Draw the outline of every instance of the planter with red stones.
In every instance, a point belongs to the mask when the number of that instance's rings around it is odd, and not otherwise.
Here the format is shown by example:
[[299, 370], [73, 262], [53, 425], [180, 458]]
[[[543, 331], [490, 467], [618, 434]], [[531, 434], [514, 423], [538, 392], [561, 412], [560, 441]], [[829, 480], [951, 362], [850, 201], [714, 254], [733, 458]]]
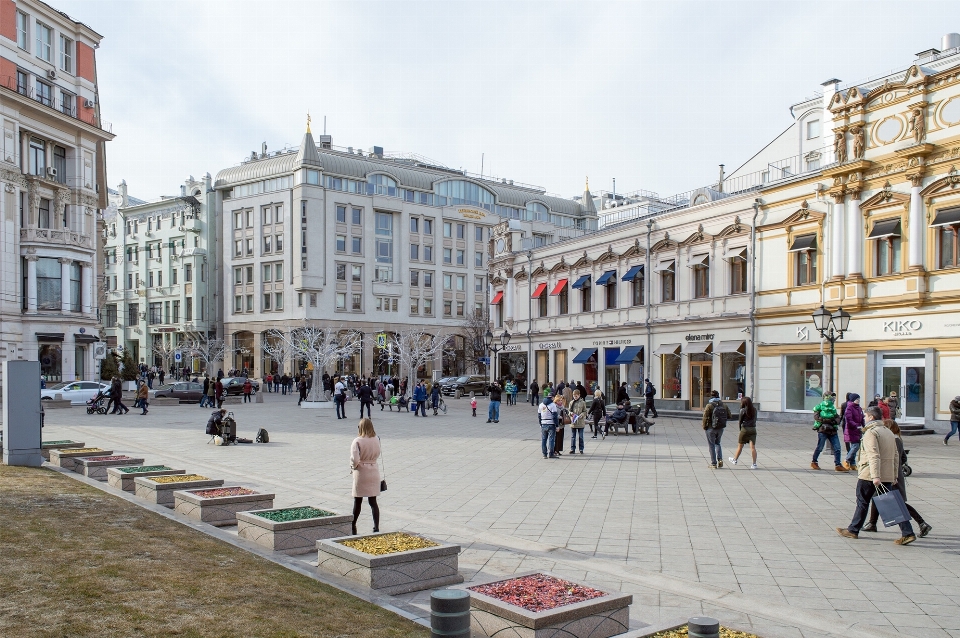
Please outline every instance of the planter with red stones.
[[629, 631], [629, 606], [632, 602], [632, 596], [577, 583], [543, 572], [533, 572], [506, 579], [468, 587], [471, 599], [471, 628], [475, 636], [525, 638], [609, 638]]
[[73, 448], [53, 449], [49, 450], [49, 460], [51, 464], [69, 470], [73, 470], [75, 466], [75, 459], [80, 457], [107, 456], [112, 455], [113, 451], [94, 447], [88, 448]]
[[45, 461], [50, 461], [50, 450], [58, 449], [81, 448], [85, 448], [85, 443], [81, 442], [77, 442], [70, 440], [55, 440], [51, 441], [45, 441], [41, 443], [41, 454]]
[[101, 456], [83, 457], [75, 459], [74, 471], [83, 475], [89, 478], [101, 481], [107, 481], [107, 471], [109, 467], [130, 466], [134, 466], [144, 463], [144, 458], [135, 458], [124, 455]]
[[134, 478], [135, 490], [135, 495], [151, 503], [173, 508], [175, 503], [174, 492], [186, 489], [221, 487], [225, 481], [218, 479], [211, 479], [197, 474], [184, 474], [182, 475], [171, 475], [140, 477]]
[[174, 508], [176, 512], [195, 520], [215, 526], [228, 526], [237, 525], [237, 512], [252, 510], [273, 509], [275, 495], [262, 493], [244, 487], [218, 487], [203, 489], [179, 490], [174, 492]]
[[352, 515], [343, 515], [311, 507], [292, 508], [237, 512], [238, 536], [256, 543], [268, 549], [292, 555], [309, 553], [315, 550], [317, 541], [322, 539], [342, 537], [351, 534]]
[[129, 492], [135, 492], [135, 485], [134, 480], [139, 477], [174, 475], [180, 475], [185, 474], [185, 470], [174, 469], [164, 465], [138, 466], [132, 465], [129, 467], [112, 467], [107, 469], [107, 481], [109, 486]]

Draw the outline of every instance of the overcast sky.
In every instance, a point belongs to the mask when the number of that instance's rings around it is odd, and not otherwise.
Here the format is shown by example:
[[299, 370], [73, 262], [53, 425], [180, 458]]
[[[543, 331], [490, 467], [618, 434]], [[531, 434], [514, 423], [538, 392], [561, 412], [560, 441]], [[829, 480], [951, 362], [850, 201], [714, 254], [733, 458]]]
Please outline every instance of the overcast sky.
[[48, 0], [105, 36], [97, 55], [102, 116], [113, 124], [117, 138], [108, 145], [108, 180], [112, 187], [125, 178], [133, 195], [147, 199], [178, 193], [181, 180], [235, 165], [265, 141], [270, 150], [300, 143], [309, 109], [315, 134], [322, 132], [324, 114], [335, 145], [418, 153], [452, 167], [480, 173], [483, 153], [485, 174], [538, 185], [567, 197], [580, 193], [587, 174], [593, 190], [610, 189], [616, 177], [618, 193], [641, 188], [668, 195], [713, 182], [721, 162], [731, 172], [791, 123], [788, 106], [813, 94], [824, 80], [836, 76], [846, 84], [910, 65], [916, 52], [938, 46], [942, 33], [960, 30], [960, 2], [585, 2], [471, 2], [216, 0]]

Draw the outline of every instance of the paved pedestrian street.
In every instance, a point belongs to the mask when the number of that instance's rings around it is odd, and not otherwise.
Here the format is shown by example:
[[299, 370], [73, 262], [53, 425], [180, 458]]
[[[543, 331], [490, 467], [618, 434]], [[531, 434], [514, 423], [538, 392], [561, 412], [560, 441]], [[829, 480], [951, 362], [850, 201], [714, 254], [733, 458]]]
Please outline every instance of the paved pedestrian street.
[[[855, 475], [807, 469], [816, 437], [809, 427], [760, 423], [758, 441], [760, 470], [750, 470], [746, 451], [739, 466], [712, 470], [699, 421], [659, 418], [651, 434], [587, 439], [586, 454], [543, 460], [534, 409], [530, 405], [502, 406], [500, 424], [485, 424], [486, 400], [480, 399], [477, 418], [471, 418], [467, 399], [451, 400], [448, 414], [424, 419], [373, 408], [389, 490], [380, 496], [382, 530], [405, 529], [463, 545], [460, 568], [467, 581], [541, 569], [634, 594], [631, 623], [662, 626], [703, 612], [767, 638], [783, 636], [960, 636], [960, 483], [956, 474], [960, 445], [942, 446], [942, 435], [905, 439], [914, 473], [907, 482], [909, 500], [935, 529], [930, 535], [907, 547], [894, 546], [898, 527], [850, 540], [839, 537], [833, 528], [848, 525], [854, 508]], [[208, 446], [204, 428], [209, 408], [156, 406], [147, 416], [88, 416], [81, 409], [47, 410], [44, 439], [75, 439], [242, 485], [276, 491], [277, 506], [314, 505], [349, 513], [352, 505], [348, 447], [356, 434], [358, 402], [348, 402], [349, 420], [337, 421], [332, 410], [299, 410], [294, 397], [266, 394], [264, 403], [233, 406], [240, 435], [252, 439], [261, 425], [270, 431], [269, 445]], [[397, 603], [422, 612], [428, 607], [428, 592], [395, 597]], [[724, 439], [725, 460], [735, 450], [735, 423]], [[371, 532], [370, 512], [365, 503], [359, 532]], [[826, 451], [820, 465], [830, 469], [832, 458]]]

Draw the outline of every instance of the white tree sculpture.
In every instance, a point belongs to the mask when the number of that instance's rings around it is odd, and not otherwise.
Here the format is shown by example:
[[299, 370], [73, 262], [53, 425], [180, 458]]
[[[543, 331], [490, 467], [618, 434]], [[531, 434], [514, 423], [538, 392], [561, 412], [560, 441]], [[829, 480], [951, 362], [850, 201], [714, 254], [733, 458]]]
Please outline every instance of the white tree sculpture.
[[152, 349], [153, 354], [161, 358], [163, 362], [162, 366], [164, 370], [168, 370], [174, 357], [175, 353], [181, 347], [165, 339], [155, 342]]
[[410, 378], [411, 385], [415, 380], [417, 370], [429, 361], [433, 360], [441, 354], [449, 338], [441, 334], [433, 335], [420, 328], [410, 328], [394, 333], [388, 341], [400, 366], [400, 378]]
[[352, 356], [361, 348], [362, 338], [359, 332], [338, 327], [321, 327], [304, 323], [281, 336], [290, 344], [290, 353], [297, 359], [304, 359], [312, 364], [312, 386], [308, 401], [323, 401], [323, 391], [321, 377], [326, 368]]
[[[277, 363], [279, 374], [284, 374], [286, 363], [292, 356], [292, 346], [291, 341], [286, 337], [291, 330], [272, 329], [263, 334], [262, 349], [264, 353]], [[264, 374], [268, 373], [265, 369]]]
[[227, 349], [225, 341], [219, 338], [211, 339], [204, 336], [201, 336], [185, 343], [181, 347], [181, 351], [188, 353], [193, 358], [200, 359], [204, 365], [204, 370], [207, 374], [211, 374], [214, 370], [216, 363], [224, 360], [224, 355]]

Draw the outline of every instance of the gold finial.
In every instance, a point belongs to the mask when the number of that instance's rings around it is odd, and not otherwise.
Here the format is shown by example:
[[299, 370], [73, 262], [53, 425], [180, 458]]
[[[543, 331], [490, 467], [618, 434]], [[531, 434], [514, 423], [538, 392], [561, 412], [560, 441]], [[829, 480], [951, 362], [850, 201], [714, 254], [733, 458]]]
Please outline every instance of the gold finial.
[[307, 133], [311, 133], [310, 125], [311, 121], [311, 118], [308, 110], [307, 117]]

